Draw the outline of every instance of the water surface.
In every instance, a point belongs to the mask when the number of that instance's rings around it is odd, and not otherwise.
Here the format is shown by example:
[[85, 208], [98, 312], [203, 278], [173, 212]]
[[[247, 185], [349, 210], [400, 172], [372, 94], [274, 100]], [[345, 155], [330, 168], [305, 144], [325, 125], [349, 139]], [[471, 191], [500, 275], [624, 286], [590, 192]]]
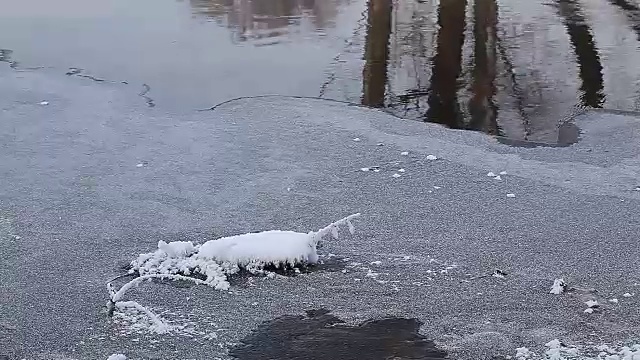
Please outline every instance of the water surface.
[[83, 76], [89, 81], [117, 81], [140, 87], [141, 101], [158, 108], [185, 111], [207, 108], [230, 98], [270, 94], [318, 97], [380, 107], [402, 118], [439, 123], [450, 127], [481, 131], [514, 139], [556, 142], [559, 126], [587, 107], [636, 110], [640, 107], [640, 69], [637, 65], [640, 42], [640, 5], [634, 0], [410, 0], [406, 1], [376, 0], [115, 0], [106, 2], [97, 0], [23, 1], [0, 0], [0, 60], [19, 70], [43, 67]]

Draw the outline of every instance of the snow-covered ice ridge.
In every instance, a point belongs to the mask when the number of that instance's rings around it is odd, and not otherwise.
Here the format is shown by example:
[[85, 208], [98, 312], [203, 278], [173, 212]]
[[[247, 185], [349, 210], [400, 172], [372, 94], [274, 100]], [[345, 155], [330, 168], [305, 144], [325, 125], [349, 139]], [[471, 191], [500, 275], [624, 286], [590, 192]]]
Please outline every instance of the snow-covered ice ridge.
[[149, 319], [148, 330], [155, 333], [167, 333], [172, 331], [173, 327], [149, 309], [134, 301], [123, 301], [124, 295], [130, 289], [146, 280], [156, 279], [185, 280], [213, 287], [220, 290], [228, 290], [230, 286], [227, 276], [245, 269], [253, 273], [263, 273], [266, 266], [280, 267], [313, 264], [318, 262], [317, 246], [322, 239], [330, 235], [337, 240], [341, 226], [347, 226], [352, 235], [355, 231], [352, 220], [361, 214], [356, 213], [336, 221], [317, 231], [305, 233], [275, 230], [237, 235], [208, 241], [201, 245], [180, 241], [170, 243], [159, 241], [157, 251], [141, 254], [132, 262], [131, 274], [140, 275], [116, 290], [110, 282], [106, 284], [110, 297], [110, 305], [113, 310], [123, 313], [138, 313]]
[[200, 245], [195, 245], [191, 242], [169, 242], [159, 241], [157, 251], [139, 255], [132, 263], [131, 273], [138, 272], [141, 276], [150, 275], [199, 275], [205, 277], [204, 283], [217, 289], [226, 290], [230, 287], [226, 276], [236, 273], [242, 268], [255, 273], [260, 273], [265, 266], [293, 266], [303, 264], [314, 264], [318, 262], [317, 245], [326, 235], [331, 235], [337, 239], [339, 235], [339, 226], [347, 225], [349, 230], [353, 234], [355, 229], [351, 221], [361, 214], [351, 215], [332, 223], [320, 230], [304, 233], [289, 231], [273, 230], [255, 233], [250, 233], [222, 238], [208, 241]]

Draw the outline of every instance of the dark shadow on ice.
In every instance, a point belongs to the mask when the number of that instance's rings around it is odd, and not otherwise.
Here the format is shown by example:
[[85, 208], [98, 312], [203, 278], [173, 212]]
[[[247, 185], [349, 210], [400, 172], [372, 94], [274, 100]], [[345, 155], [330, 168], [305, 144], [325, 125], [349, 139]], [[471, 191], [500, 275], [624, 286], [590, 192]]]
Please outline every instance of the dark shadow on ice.
[[232, 357], [242, 360], [282, 359], [295, 360], [332, 360], [336, 359], [347, 360], [365, 359], [372, 360], [401, 359], [435, 360], [445, 358], [447, 353], [437, 348], [434, 343], [419, 334], [421, 322], [416, 319], [394, 318], [367, 321], [357, 326], [349, 326], [325, 309], [308, 310], [305, 315], [287, 315], [263, 323], [250, 335], [243, 339], [239, 345], [229, 352]]

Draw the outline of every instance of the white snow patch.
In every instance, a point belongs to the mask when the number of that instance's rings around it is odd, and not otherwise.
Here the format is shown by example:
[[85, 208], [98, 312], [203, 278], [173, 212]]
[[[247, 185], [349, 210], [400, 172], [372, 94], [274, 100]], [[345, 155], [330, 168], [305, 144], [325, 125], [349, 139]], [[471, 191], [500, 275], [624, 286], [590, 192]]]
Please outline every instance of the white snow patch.
[[620, 303], [618, 302], [620, 301], [616, 298], [611, 298], [613, 299], [609, 299], [609, 302], [616, 304]]
[[392, 176], [392, 177], [397, 178], [401, 177], [401, 175], [397, 173], [394, 173]]
[[405, 151], [406, 152], [401, 152], [400, 156], [401, 155], [404, 156], [408, 156], [409, 154], [409, 152]]
[[507, 175], [507, 172], [506, 171], [502, 171], [498, 174], [501, 175]]
[[380, 172], [380, 169], [378, 168], [373, 169], [374, 172]]
[[497, 176], [495, 176], [494, 179], [497, 180], [502, 180], [501, 176], [499, 175]]
[[429, 155], [425, 158], [428, 160], [437, 160], [438, 158], [434, 155]]
[[364, 172], [367, 172], [371, 170], [370, 168], [366, 167], [359, 169]]
[[633, 296], [633, 294], [629, 293], [625, 293], [621, 296], [628, 298]]
[[551, 289], [550, 292], [552, 294], [556, 294], [556, 295], [560, 294], [565, 291], [566, 285], [566, 284], [563, 279], [555, 279]]
[[125, 355], [121, 354], [112, 354], [106, 359], [109, 360], [127, 360], [127, 357]]
[[[487, 173], [487, 176], [490, 177], [495, 177], [496, 175], [495, 173], [491, 172]], [[524, 349], [526, 349], [525, 347]]]
[[38, 104], [44, 106], [49, 105], [49, 102], [47, 101], [42, 101]]
[[592, 308], [588, 308], [584, 310], [584, 313], [592, 314], [594, 311], [594, 309]]
[[404, 168], [403, 168], [402, 168], [397, 171], [403, 173], [406, 171]]
[[437, 190], [437, 189], [441, 189], [441, 187], [439, 186], [433, 186], [433, 188]]
[[369, 264], [373, 265], [377, 265], [378, 266], [382, 264], [382, 261], [374, 261]]
[[144, 164], [143, 163], [139, 163], [135, 166], [139, 168], [140, 168], [144, 166]]
[[511, 193], [508, 193], [506, 196], [509, 198], [514, 198], [516, 197], [515, 194]]
[[358, 142], [362, 141], [361, 140], [360, 138], [354, 138], [353, 141]]

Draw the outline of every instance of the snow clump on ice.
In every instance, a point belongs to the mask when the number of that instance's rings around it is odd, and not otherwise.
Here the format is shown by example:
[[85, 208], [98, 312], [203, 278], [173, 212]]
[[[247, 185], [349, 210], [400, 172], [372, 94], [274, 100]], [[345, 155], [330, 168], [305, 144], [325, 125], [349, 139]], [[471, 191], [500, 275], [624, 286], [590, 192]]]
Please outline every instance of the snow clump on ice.
[[127, 357], [125, 355], [121, 354], [112, 354], [106, 359], [109, 360], [127, 360]]
[[555, 279], [551, 289], [550, 292], [552, 294], [556, 294], [556, 295], [560, 294], [565, 291], [566, 285], [566, 284], [563, 279]]

